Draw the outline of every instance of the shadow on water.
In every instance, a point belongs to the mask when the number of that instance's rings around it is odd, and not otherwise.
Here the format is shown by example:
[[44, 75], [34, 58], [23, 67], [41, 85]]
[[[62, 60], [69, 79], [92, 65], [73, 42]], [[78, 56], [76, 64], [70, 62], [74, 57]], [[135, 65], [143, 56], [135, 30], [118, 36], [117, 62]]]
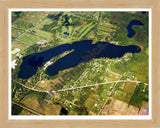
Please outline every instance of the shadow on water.
[[74, 51], [67, 55], [61, 58], [53, 64], [47, 67], [46, 71], [44, 72], [48, 75], [53, 76], [57, 74], [58, 74], [59, 71], [73, 67], [83, 62], [87, 62], [92, 59], [95, 58], [106, 57], [111, 59], [114, 58], [121, 57], [126, 53], [128, 52], [133, 53], [137, 53], [141, 51], [141, 49], [140, 47], [136, 45], [122, 46], [115, 45], [107, 42], [97, 42], [96, 44], [92, 44], [92, 40], [86, 40], [82, 41], [75, 42], [72, 44], [66, 44], [55, 47], [50, 49], [43, 52], [33, 54], [23, 57], [23, 61], [20, 67], [20, 70], [18, 74], [18, 78], [27, 79], [31, 77], [35, 74], [36, 74], [38, 66], [41, 66], [52, 58], [60, 54], [73, 49]]

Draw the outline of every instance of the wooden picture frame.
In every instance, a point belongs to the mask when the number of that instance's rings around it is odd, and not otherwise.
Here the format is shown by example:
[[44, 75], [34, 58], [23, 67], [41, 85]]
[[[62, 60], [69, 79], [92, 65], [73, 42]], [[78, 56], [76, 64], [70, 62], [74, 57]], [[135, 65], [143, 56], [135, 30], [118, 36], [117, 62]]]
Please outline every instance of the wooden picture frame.
[[[77, 128], [82, 127], [121, 127], [119, 128], [128, 127], [144, 127], [149, 128], [151, 127], [156, 128], [160, 127], [160, 121], [159, 117], [160, 113], [160, 106], [159, 102], [160, 94], [160, 90], [158, 86], [160, 85], [159, 74], [159, 70], [158, 66], [159, 60], [158, 61], [159, 52], [158, 48], [160, 39], [159, 34], [159, 25], [160, 19], [158, 16], [160, 11], [159, 2], [158, 0], [152, 1], [153, 0], [144, 1], [146, 0], [138, 1], [134, 1], [120, 0], [122, 1], [117, 0], [113, 2], [108, 0], [106, 1], [85, 1], [81, 0], [75, 1], [76, 0], [71, 1], [67, 1], [63, 0], [62, 1], [56, 0], [52, 1], [46, 0], [47, 1], [42, 0], [30, 1], [32, 0], [27, 1], [23, 0], [23, 1], [18, 0], [12, 1], [8, 1], [10, 0], [5, 1], [1, 0], [0, 3], [0, 14], [1, 18], [0, 29], [1, 27], [0, 34], [0, 55], [1, 53], [0, 62], [1, 69], [0, 72], [0, 81], [1, 85], [0, 94], [0, 102], [1, 100], [0, 109], [0, 127], [5, 128], [15, 127], [18, 128], [24, 127], [24, 128], [28, 127], [32, 128], [33, 127], [68, 127], [66, 128], [75, 127]], [[8, 18], [8, 14], [10, 8], [148, 8], [152, 9], [152, 37], [152, 75], [152, 81], [151, 79], [152, 87], [152, 97], [151, 95], [152, 103], [152, 119], [146, 120], [120, 120], [122, 119], [116, 120], [45, 120], [47, 119], [39, 120], [9, 120], [9, 113], [8, 109], [9, 105], [8, 101], [9, 97], [8, 92], [8, 84], [9, 84], [8, 80], [9, 74], [8, 76], [9, 68], [8, 70], [9, 58], [8, 59], [9, 54], [8, 51], [9, 47], [8, 43], [9, 39], [8, 30], [8, 22], [9, 22]]]

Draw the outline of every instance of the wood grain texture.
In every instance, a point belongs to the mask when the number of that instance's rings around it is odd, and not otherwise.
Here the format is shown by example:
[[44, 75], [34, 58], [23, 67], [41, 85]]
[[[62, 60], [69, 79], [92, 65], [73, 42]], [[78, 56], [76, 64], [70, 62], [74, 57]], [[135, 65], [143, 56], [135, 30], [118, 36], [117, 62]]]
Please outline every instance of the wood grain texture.
[[[58, 128], [95, 128], [99, 127], [104, 128], [108, 127], [111, 128], [122, 128], [126, 127], [135, 128], [160, 128], [160, 117], [159, 119], [160, 111], [160, 65], [159, 67], [160, 61], [160, 31], [160, 1], [158, 0], [113, 0], [73, 0], [17, 0], [0, 0], [0, 87], [0, 128]], [[10, 8], [151, 8], [152, 10], [152, 120], [8, 120], [8, 9]]]

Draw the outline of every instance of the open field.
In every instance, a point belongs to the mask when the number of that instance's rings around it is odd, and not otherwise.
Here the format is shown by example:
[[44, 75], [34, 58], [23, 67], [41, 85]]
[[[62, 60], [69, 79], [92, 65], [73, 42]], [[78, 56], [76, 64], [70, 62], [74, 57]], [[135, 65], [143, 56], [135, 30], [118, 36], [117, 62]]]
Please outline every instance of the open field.
[[[24, 42], [25, 45], [25, 42], [29, 44], [34, 44], [40, 41], [41, 40], [43, 40], [43, 38], [37, 36], [31, 35], [33, 34], [26, 33], [26, 34], [22, 36], [19, 38], [18, 37], [19, 42], [23, 42], [22, 43]], [[26, 45], [27, 45], [27, 44], [26, 43]]]
[[29, 33], [32, 34], [47, 40], [48, 41], [50, 41], [52, 38], [52, 34], [41, 30], [36, 29], [35, 31], [35, 29], [31, 32]]
[[44, 25], [47, 25], [53, 22], [53, 20], [51, 19], [47, 18], [44, 20], [36, 26], [35, 26], [33, 30], [38, 29], [42, 29]]
[[129, 105], [119, 100], [112, 99], [112, 101], [109, 105], [105, 105], [105, 106], [100, 115], [138, 115], [138, 113], [139, 109], [133, 106], [127, 106]]
[[36, 111], [42, 114], [47, 115], [55, 115], [59, 114], [61, 107], [57, 105], [51, 105], [46, 102], [47, 101], [42, 101], [35, 96], [33, 95], [29, 95], [25, 97], [21, 102], [21, 103], [30, 108], [31, 108]]

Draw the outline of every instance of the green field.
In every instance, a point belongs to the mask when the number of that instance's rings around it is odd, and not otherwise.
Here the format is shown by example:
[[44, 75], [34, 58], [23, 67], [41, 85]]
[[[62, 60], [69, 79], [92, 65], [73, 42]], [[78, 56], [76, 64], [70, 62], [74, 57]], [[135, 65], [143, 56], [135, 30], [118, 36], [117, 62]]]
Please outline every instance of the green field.
[[27, 33], [22, 36], [17, 39], [21, 41], [18, 42], [21, 43], [28, 45], [26, 44], [34, 44], [42, 40], [44, 40], [44, 38], [37, 36], [34, 35], [29, 33]]
[[37, 30], [34, 30], [30, 33], [32, 34], [47, 40], [48, 41], [50, 41], [52, 38], [52, 34], [45, 31], [40, 30], [36, 29]]

